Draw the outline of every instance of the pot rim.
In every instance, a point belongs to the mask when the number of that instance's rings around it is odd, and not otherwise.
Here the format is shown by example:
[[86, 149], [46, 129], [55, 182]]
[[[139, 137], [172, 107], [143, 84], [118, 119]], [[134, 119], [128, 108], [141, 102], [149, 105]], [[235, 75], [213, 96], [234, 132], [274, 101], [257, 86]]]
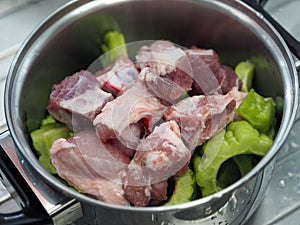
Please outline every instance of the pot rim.
[[[18, 73], [19, 62], [23, 60], [27, 51], [35, 42], [39, 35], [62, 18], [73, 10], [89, 4], [99, 4], [98, 1], [91, 2], [87, 0], [74, 0], [57, 10], [41, 23], [24, 42], [14, 58], [9, 70], [5, 87], [5, 113], [7, 125], [19, 153], [24, 157], [31, 167], [35, 170], [53, 187], [61, 190], [69, 196], [75, 197], [78, 200], [94, 204], [99, 206], [121, 210], [126, 210], [137, 212], [159, 212], [163, 211], [187, 209], [210, 201], [233, 191], [246, 183], [262, 170], [275, 156], [280, 149], [287, 137], [295, 119], [298, 105], [298, 77], [294, 62], [293, 57], [283, 39], [274, 27], [256, 11], [240, 1], [232, 0], [224, 0], [213, 4], [225, 4], [230, 5], [231, 13], [236, 12], [241, 13], [255, 22], [250, 28], [259, 35], [263, 34], [269, 47], [272, 43], [276, 43], [277, 48], [276, 53], [280, 52], [284, 60], [275, 55], [275, 49], [271, 49], [280, 67], [281, 73], [285, 75], [289, 74], [289, 84], [284, 83], [284, 101], [291, 104], [285, 104], [283, 114], [281, 125], [273, 144], [269, 151], [251, 171], [239, 180], [228, 187], [216, 193], [200, 199], [194, 200], [190, 202], [171, 206], [152, 206], [143, 208], [114, 205], [99, 201], [86, 196], [70, 189], [61, 183], [53, 176], [48, 173], [39, 163], [32, 151], [29, 145], [19, 138], [18, 132], [23, 132], [16, 126], [11, 114], [11, 109], [16, 106], [9, 105], [14, 85], [14, 80]], [[103, 4], [109, 5], [127, 2], [123, 0], [104, 0]], [[191, 2], [199, 2], [202, 0], [187, 0]], [[203, 2], [212, 2], [209, 0], [203, 0]], [[127, 0], [131, 2], [136, 0]]]

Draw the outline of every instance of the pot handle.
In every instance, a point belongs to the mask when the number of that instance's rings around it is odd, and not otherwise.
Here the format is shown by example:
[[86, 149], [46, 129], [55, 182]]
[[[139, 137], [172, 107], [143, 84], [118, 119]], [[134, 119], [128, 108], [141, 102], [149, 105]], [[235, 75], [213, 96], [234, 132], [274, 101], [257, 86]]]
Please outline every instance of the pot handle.
[[284, 28], [266, 11], [264, 9], [262, 5], [267, 0], [241, 0], [263, 15], [277, 30], [283, 38], [287, 44], [291, 52], [299, 59], [300, 59], [300, 42], [298, 41]]
[[0, 225], [7, 225], [36, 224], [52, 224], [52, 220], [34, 193], [13, 163], [2, 147], [0, 145], [0, 178], [3, 182], [7, 182], [7, 178], [10, 184], [17, 193], [20, 200], [20, 204], [21, 210], [12, 213], [4, 214], [0, 213]]

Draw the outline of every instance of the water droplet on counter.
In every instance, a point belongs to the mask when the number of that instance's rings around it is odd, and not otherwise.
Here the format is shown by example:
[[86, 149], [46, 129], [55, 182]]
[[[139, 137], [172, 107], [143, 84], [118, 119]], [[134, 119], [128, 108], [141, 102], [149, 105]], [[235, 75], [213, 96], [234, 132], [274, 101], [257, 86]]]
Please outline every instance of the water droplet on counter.
[[285, 186], [285, 181], [284, 180], [280, 180], [279, 185], [280, 188], [284, 188]]
[[287, 201], [292, 201], [294, 198], [290, 196], [284, 196], [282, 197], [283, 201], [289, 202]]
[[300, 183], [298, 183], [294, 188], [295, 192], [298, 194], [300, 194]]

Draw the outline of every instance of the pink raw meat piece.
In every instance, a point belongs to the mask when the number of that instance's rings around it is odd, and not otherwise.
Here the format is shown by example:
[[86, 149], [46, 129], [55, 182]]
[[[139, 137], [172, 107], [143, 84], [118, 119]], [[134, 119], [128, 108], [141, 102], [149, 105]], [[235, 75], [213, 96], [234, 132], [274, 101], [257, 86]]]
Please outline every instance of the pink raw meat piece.
[[166, 120], [173, 120], [177, 122], [180, 127], [181, 131], [182, 138], [191, 151], [197, 146], [200, 145], [214, 135], [223, 128], [230, 122], [233, 121], [235, 114], [235, 110], [243, 99], [245, 95], [237, 90], [237, 88], [233, 88], [229, 93], [225, 95], [217, 94], [207, 96], [203, 95], [198, 95], [186, 98], [182, 100], [176, 104], [172, 106], [165, 112], [165, 116]]
[[166, 108], [160, 101], [160, 100], [147, 90], [143, 83], [137, 82], [133, 86], [125, 91], [121, 96], [106, 104], [101, 113], [95, 118], [94, 123], [98, 137], [103, 141], [117, 138], [122, 144], [131, 149], [135, 149], [139, 143], [142, 136], [151, 132], [154, 125], [161, 119]]
[[72, 130], [74, 129], [79, 130], [83, 127], [91, 127], [93, 121], [97, 114], [99, 114], [101, 110], [107, 102], [111, 101], [113, 97], [110, 93], [104, 92], [100, 87], [100, 85], [94, 76], [94, 75], [87, 71], [82, 70], [82, 71], [76, 73], [71, 76], [67, 76], [63, 81], [58, 84], [53, 85], [52, 91], [50, 97], [47, 108], [49, 113], [56, 119], [64, 124]]
[[159, 202], [167, 199], [166, 192], [167, 194], [167, 180], [171, 177], [177, 174], [182, 173], [187, 169], [186, 165], [189, 163], [191, 156], [191, 151], [186, 147], [181, 139], [179, 127], [174, 121], [168, 121], [155, 128], [151, 134], [141, 141], [137, 148], [135, 155], [129, 164], [124, 179], [124, 184], [125, 194], [128, 200], [136, 206], [146, 206], [152, 201]]
[[128, 57], [124, 56], [121, 56], [117, 58], [115, 62], [110, 65], [103, 70], [99, 71], [95, 74], [97, 79], [100, 84], [102, 89], [108, 92], [114, 94], [112, 95], [117, 96], [121, 94], [133, 83], [138, 79], [138, 71], [134, 64]]
[[50, 150], [51, 162], [57, 171], [58, 175], [79, 191], [99, 200], [109, 203], [120, 205], [127, 205], [129, 204], [124, 195], [125, 193], [122, 186], [121, 173], [126, 169], [130, 159], [110, 143], [102, 143], [97, 137], [94, 131], [83, 131], [70, 138], [66, 139], [61, 138], [56, 140], [53, 144]]

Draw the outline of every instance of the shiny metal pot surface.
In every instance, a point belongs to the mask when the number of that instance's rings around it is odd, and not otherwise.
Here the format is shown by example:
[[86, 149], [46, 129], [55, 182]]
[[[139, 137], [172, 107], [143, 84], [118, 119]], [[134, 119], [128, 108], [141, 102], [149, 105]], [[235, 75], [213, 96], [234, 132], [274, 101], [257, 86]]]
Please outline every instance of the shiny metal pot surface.
[[[9, 72], [5, 93], [5, 104], [6, 116], [10, 134], [16, 147], [17, 154], [27, 175], [44, 196], [52, 201], [56, 198], [74, 199], [81, 206], [82, 212], [81, 222], [92, 224], [145, 224], [196, 224], [203, 225], [222, 224], [239, 225], [246, 222], [259, 205], [271, 177], [276, 155], [284, 142], [292, 126], [298, 102], [298, 78], [293, 58], [285, 42], [274, 27], [258, 12], [241, 1], [229, 0], [174, 0], [170, 1], [150, 0], [98, 0], [92, 1], [81, 0], [71, 2], [53, 14], [26, 40], [13, 62]], [[173, 206], [139, 208], [110, 205], [90, 198], [68, 188], [47, 172], [39, 163], [30, 145], [29, 136], [25, 124], [26, 120], [35, 123], [44, 117], [50, 91], [53, 84], [62, 80], [65, 76], [88, 66], [99, 56], [100, 37], [105, 31], [117, 27], [124, 33], [127, 42], [145, 40], [168, 39], [180, 45], [188, 47], [194, 45], [216, 49], [223, 63], [232, 66], [243, 59], [250, 59], [256, 66], [255, 89], [264, 96], [283, 97], [284, 101], [283, 115], [279, 131], [272, 147], [267, 154], [251, 172], [237, 182], [216, 194], [184, 204]], [[1, 215], [0, 222], [15, 221], [13, 217]], [[60, 224], [58, 220], [52, 218], [52, 222]]]

